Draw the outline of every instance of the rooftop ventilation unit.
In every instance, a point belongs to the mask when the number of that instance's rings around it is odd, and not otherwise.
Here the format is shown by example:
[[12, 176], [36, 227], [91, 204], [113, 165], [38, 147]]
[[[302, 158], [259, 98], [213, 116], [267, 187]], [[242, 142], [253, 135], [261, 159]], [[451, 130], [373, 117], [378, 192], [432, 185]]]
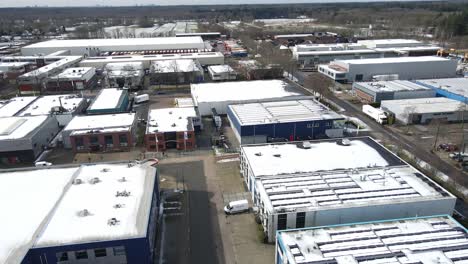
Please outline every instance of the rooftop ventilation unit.
[[90, 212], [86, 209], [82, 209], [84, 210], [79, 211], [77, 215], [80, 217], [85, 217], [91, 215]]
[[108, 225], [113, 226], [117, 225], [121, 222], [115, 218], [110, 218], [108, 221]]
[[255, 153], [256, 156], [262, 156], [262, 153], [260, 152]]
[[123, 204], [115, 204], [113, 207], [116, 209], [122, 208], [126, 206]]
[[116, 197], [126, 197], [130, 196], [131, 192], [129, 192], [125, 190], [121, 192], [117, 191], [116, 193]]
[[273, 154], [274, 157], [280, 158], [281, 156], [281, 154]]
[[[126, 182], [126, 178], [124, 177], [121, 178], [117, 181], [122, 182]], [[132, 166], [134, 166], [133, 164]]]
[[73, 180], [73, 182], [74, 185], [79, 185], [83, 183], [84, 182], [80, 179], [77, 179]]
[[108, 172], [111, 170], [108, 168], [104, 168], [100, 171], [103, 172]]
[[91, 184], [95, 184], [100, 182], [100, 179], [97, 177], [95, 177], [89, 180], [90, 185]]
[[302, 147], [305, 149], [310, 149], [311, 147], [311, 143], [309, 141], [306, 141], [302, 142]]

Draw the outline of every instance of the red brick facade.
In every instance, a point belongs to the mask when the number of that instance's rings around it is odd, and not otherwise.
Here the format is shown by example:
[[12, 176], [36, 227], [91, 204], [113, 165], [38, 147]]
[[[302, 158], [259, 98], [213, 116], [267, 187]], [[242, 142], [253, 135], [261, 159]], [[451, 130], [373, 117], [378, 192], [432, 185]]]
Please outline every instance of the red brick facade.
[[374, 102], [374, 97], [368, 94], [357, 89], [355, 91], [357, 97], [359, 97], [362, 101], [370, 103]]
[[86, 134], [74, 135], [70, 136], [71, 145], [74, 152], [96, 152], [119, 151], [129, 151], [134, 143], [134, 138], [132, 132], [113, 132], [111, 133], [98, 133]]
[[[159, 132], [155, 134], [145, 134], [145, 142], [147, 151], [156, 152], [166, 151], [167, 149], [188, 150], [193, 150], [196, 146], [195, 134], [194, 131], [187, 131], [187, 140], [184, 139], [184, 131], [180, 132], [175, 132], [169, 133]], [[175, 134], [175, 139], [169, 139], [171, 134]], [[157, 136], [157, 141], [155, 140]]]

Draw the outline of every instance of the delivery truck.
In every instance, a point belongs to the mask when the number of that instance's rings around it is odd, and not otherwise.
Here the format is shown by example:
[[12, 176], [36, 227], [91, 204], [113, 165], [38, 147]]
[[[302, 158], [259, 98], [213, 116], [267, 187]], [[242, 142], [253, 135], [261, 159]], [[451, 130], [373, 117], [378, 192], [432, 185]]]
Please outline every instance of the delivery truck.
[[369, 105], [363, 105], [362, 109], [363, 113], [364, 113], [373, 119], [380, 124], [388, 124], [388, 117], [387, 113], [383, 110], [379, 108], [374, 108], [373, 106]]

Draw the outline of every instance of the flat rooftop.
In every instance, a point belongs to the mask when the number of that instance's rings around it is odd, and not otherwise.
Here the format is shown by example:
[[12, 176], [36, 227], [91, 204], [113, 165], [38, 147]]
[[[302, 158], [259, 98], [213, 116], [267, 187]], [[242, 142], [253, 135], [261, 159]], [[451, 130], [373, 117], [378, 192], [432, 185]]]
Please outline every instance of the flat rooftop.
[[309, 55], [313, 56], [314, 55], [341, 55], [346, 54], [344, 55], [351, 54], [373, 54], [378, 53], [378, 51], [370, 49], [357, 49], [353, 50], [329, 50], [309, 51], [297, 51], [296, 53], [299, 55], [305, 56]]
[[142, 70], [143, 68], [143, 63], [141, 62], [124, 62], [126, 63], [118, 62], [113, 62], [115, 63], [110, 63], [106, 64], [106, 67], [105, 67], [107, 71], [122, 70], [120, 71], [127, 70], [127, 71]]
[[249, 166], [255, 177], [267, 177], [284, 174], [288, 174], [350, 169], [393, 166], [406, 164], [400, 159], [381, 145], [369, 137], [363, 137], [359, 138], [351, 138], [349, 147], [337, 143], [341, 140], [325, 140], [309, 141], [311, 144], [310, 148], [301, 147], [303, 142], [273, 143], [269, 144], [245, 145], [241, 146], [241, 152]]
[[232, 111], [241, 125], [251, 125], [264, 124], [281, 123], [296, 122], [318, 120], [328, 120], [343, 119], [343, 117], [322, 104], [315, 100], [287, 100], [289, 101], [266, 102], [258, 103], [240, 104], [230, 105], [228, 106]]
[[95, 57], [89, 57], [81, 62], [80, 64], [85, 65], [89, 63], [98, 62], [108, 63], [115, 62], [119, 62], [126, 63], [136, 61], [148, 61], [163, 60], [184, 59], [182, 58], [189, 59], [212, 58], [224, 58], [223, 54], [219, 52], [207, 52], [203, 53], [194, 53], [172, 54], [167, 54], [145, 55], [135, 55], [117, 56]]
[[88, 109], [89, 110], [101, 110], [118, 108], [120, 105], [121, 101], [121, 97], [125, 95], [127, 92], [122, 89], [112, 88], [105, 88], [107, 89], [102, 89]]
[[443, 62], [450, 61], [450, 59], [448, 59], [436, 56], [421, 56], [419, 57], [401, 57], [379, 58], [364, 59], [342, 60], [337, 60], [337, 62], [340, 62], [348, 64], [392, 64], [401, 63], [424, 62]]
[[[60, 246], [74, 244], [91, 243], [97, 241], [125, 239], [145, 236], [147, 229], [152, 195], [155, 178], [155, 168], [145, 165], [122, 163], [112, 163], [110, 164], [94, 164], [90, 165], [41, 168], [29, 168], [0, 171], [0, 206], [8, 212], [9, 217], [5, 217], [0, 220], [0, 233], [2, 234], [0, 246], [0, 263], [20, 263], [30, 248], [37, 247]], [[116, 197], [116, 192], [129, 192], [131, 196], [122, 196]], [[114, 225], [109, 225], [108, 221], [112, 218], [116, 218], [118, 222]], [[84, 213], [85, 208], [89, 214]], [[124, 206], [114, 207], [119, 204]]]
[[394, 112], [403, 113], [409, 107], [411, 107], [411, 113], [430, 113], [453, 112], [459, 111], [464, 107], [464, 103], [459, 101], [443, 97], [435, 97], [433, 98], [404, 99], [402, 100], [386, 100], [382, 101], [382, 106]]
[[51, 112], [52, 108], [58, 107], [62, 106], [64, 111], [60, 113], [66, 112], [73, 113], [81, 104], [85, 103], [86, 99], [73, 94], [66, 95], [56, 95], [42, 96], [29, 105], [22, 111], [17, 116], [26, 116], [49, 115]]
[[176, 106], [177, 107], [194, 107], [194, 103], [192, 98], [176, 98], [174, 99]]
[[264, 201], [265, 209], [272, 213], [283, 211], [303, 211], [320, 210], [332, 208], [346, 208], [371, 204], [383, 204], [413, 201], [424, 201], [428, 199], [447, 197], [453, 197], [449, 193], [433, 182], [428, 178], [410, 166], [405, 165], [401, 166], [363, 168], [359, 169], [338, 170], [282, 175], [275, 177], [261, 178], [256, 182], [257, 189]]
[[402, 263], [409, 264], [422, 263], [426, 264], [433, 263], [466, 263], [468, 256], [468, 237], [467, 230], [449, 216], [436, 216], [432, 217], [413, 218], [342, 225], [320, 227], [277, 232], [277, 242], [283, 250], [284, 257], [292, 264], [306, 263], [311, 264], [327, 263], [334, 264], [357, 263], [373, 264], [386, 263]]
[[214, 65], [212, 66], [208, 66], [209, 69], [214, 73], [218, 73], [235, 72], [232, 68], [231, 66], [227, 65]]
[[22, 78], [27, 78], [34, 77], [32, 78], [40, 77], [44, 74], [48, 74], [48, 73], [56, 70], [57, 68], [69, 66], [77, 63], [82, 60], [82, 56], [68, 56], [59, 60], [39, 68], [33, 71], [21, 75]]
[[[81, 167], [73, 179], [73, 183], [82, 182], [78, 184], [72, 184], [61, 199], [47, 225], [35, 242], [34, 247], [45, 247], [49, 246], [88, 243], [99, 241], [125, 239], [140, 237], [145, 237], [147, 230], [155, 181], [155, 169], [142, 165], [129, 166], [125, 164], [100, 164]], [[109, 222], [113, 217], [118, 221], [113, 225]], [[123, 194], [117, 197], [116, 193]]]
[[135, 38], [107, 39], [81, 39], [59, 40], [53, 40], [41, 42], [29, 45], [23, 48], [50, 48], [73, 47], [92, 47], [107, 46], [105, 47], [114, 46], [129, 46], [156, 45], [163, 45], [186, 44], [203, 44], [203, 40], [199, 37], [186, 37], [182, 38], [170, 37], [148, 38]]
[[189, 72], [194, 72], [201, 71], [201, 70], [198, 66], [195, 60], [191, 59], [178, 59], [176, 60], [167, 60], [153, 61], [151, 67], [152, 65], [152, 70], [156, 73], [173, 73], [180, 72], [184, 73]]
[[84, 130], [87, 131], [92, 130], [113, 129], [112, 132], [116, 129], [122, 129], [125, 131], [129, 130], [133, 124], [135, 120], [135, 113], [122, 113], [120, 114], [92, 115], [82, 116], [75, 116], [70, 122], [64, 129], [64, 131]]
[[13, 116], [19, 112], [35, 100], [38, 98], [35, 96], [29, 96], [27, 97], [16, 97], [6, 100], [1, 100], [0, 103], [0, 117], [8, 117]]
[[192, 107], [176, 107], [178, 108], [173, 108], [153, 109], [149, 111], [147, 127], [147, 133], [179, 132], [188, 131], [194, 131], [193, 123], [191, 117], [197, 117], [196, 110]]
[[386, 81], [364, 82], [358, 82], [353, 84], [356, 86], [361, 87], [376, 93], [383, 92], [394, 92], [407, 91], [411, 91], [432, 90], [429, 88], [418, 84], [411, 81], [403, 80], [396, 80], [394, 81]]
[[242, 81], [209, 83], [195, 84], [191, 84], [191, 92], [195, 102], [199, 103], [202, 102], [236, 101], [249, 100], [259, 100], [273, 98], [278, 98], [292, 96], [300, 96], [302, 95], [295, 86], [280, 80], [256, 80], [254, 81]]
[[26, 66], [32, 63], [28, 62], [0, 62], [0, 70], [7, 71], [11, 68], [18, 68]]
[[73, 68], [68, 68], [64, 70], [64, 71], [53, 77], [55, 79], [81, 79], [91, 72], [95, 73], [95, 68], [91, 67], [71, 67]]
[[425, 85], [434, 89], [442, 89], [450, 92], [456, 94], [468, 97], [468, 78], [446, 78], [442, 79], [435, 79], [421, 80], [413, 81], [416, 83]]
[[0, 233], [2, 234], [0, 240], [0, 263], [21, 263], [28, 251], [33, 245], [37, 236], [45, 224], [45, 221], [53, 211], [55, 205], [65, 191], [67, 186], [77, 169], [75, 166], [74, 168], [49, 169], [37, 169], [21, 170], [9, 172], [0, 172], [0, 205], [3, 211], [8, 212], [8, 217], [2, 217], [0, 221]]
[[40, 116], [31, 116], [15, 117], [17, 116], [11, 117], [4, 117], [0, 118], [0, 140], [9, 140], [20, 139], [25, 137], [33, 131], [39, 128], [50, 116], [46, 116], [42, 115]]

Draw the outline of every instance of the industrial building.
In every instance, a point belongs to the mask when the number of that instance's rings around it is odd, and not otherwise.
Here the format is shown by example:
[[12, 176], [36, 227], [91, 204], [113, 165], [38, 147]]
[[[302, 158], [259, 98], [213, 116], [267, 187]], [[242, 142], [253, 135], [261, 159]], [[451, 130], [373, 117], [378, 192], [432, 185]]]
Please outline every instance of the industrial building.
[[65, 128], [63, 129], [62, 134], [63, 143], [66, 148], [70, 148], [75, 152], [89, 152], [112, 151], [128, 151], [134, 146], [136, 133], [136, 117], [134, 113], [123, 113], [119, 114], [96, 115], [84, 116], [75, 116]]
[[455, 197], [430, 179], [397, 157], [371, 138], [366, 137], [337, 140], [307, 141], [269, 144], [241, 145], [241, 172], [251, 193], [254, 204], [258, 209], [262, 225], [269, 242], [273, 242], [277, 230], [380, 220], [414, 216], [426, 216], [452, 213], [456, 201]]
[[177, 33], [176, 32], [175, 37], [200, 37], [204, 40], [212, 40], [221, 38], [221, 33], [219, 32], [199, 32], [195, 33]]
[[26, 162], [33, 162], [49, 145], [49, 144], [59, 131], [59, 125], [55, 116], [41, 116], [3, 117], [0, 118], [0, 162], [10, 164]]
[[224, 55], [219, 52], [202, 52], [198, 53], [192, 53], [170, 54], [146, 55], [138, 55], [116, 56], [89, 57], [80, 62], [80, 66], [85, 67], [94, 67], [100, 69], [105, 67], [109, 63], [121, 63], [138, 62], [142, 62], [144, 69], [148, 69], [151, 67], [151, 63], [155, 61], [167, 60], [188, 59], [194, 59], [198, 61], [202, 66], [211, 65], [217, 65], [224, 64]]
[[405, 57], [389, 58], [346, 60], [336, 60], [327, 65], [321, 65], [317, 68], [319, 72], [338, 82], [369, 81], [387, 76], [395, 76], [401, 80], [437, 78], [447, 78], [456, 76], [457, 61], [435, 56], [423, 56], [421, 57]]
[[33, 96], [28, 96], [24, 97], [14, 97], [10, 99], [4, 100], [0, 100], [0, 117], [9, 117], [14, 116], [27, 106], [37, 99], [37, 97]]
[[87, 110], [87, 114], [100, 114], [119, 113], [128, 111], [129, 102], [129, 98], [128, 91], [126, 90], [114, 88], [105, 88], [107, 89], [102, 89], [91, 104]]
[[19, 90], [21, 94], [32, 94], [39, 93], [45, 89], [46, 89], [46, 84], [49, 78], [64, 71], [67, 68], [72, 67], [79, 63], [83, 58], [80, 56], [68, 56], [61, 59], [19, 76], [17, 79], [19, 86]]
[[33, 69], [31, 63], [27, 62], [0, 62], [0, 71], [3, 72], [4, 78], [10, 80], [16, 80], [17, 77]]
[[169, 60], [153, 61], [151, 65], [150, 74], [151, 72], [150, 80], [151, 85], [176, 85], [183, 84], [196, 83], [203, 82], [204, 78], [203, 68], [197, 60], [189, 59], [178, 59], [176, 60]]
[[294, 100], [228, 105], [227, 115], [234, 132], [240, 144], [264, 143], [274, 141], [289, 141], [343, 136], [343, 125], [337, 125], [338, 121], [345, 120], [342, 116], [336, 113], [314, 99], [309, 99], [305, 100]]
[[441, 97], [437, 97], [435, 98], [427, 98], [383, 101], [381, 103], [381, 108], [395, 116], [396, 120], [403, 124], [427, 124], [436, 119], [442, 120], [448, 122], [462, 122], [468, 115], [466, 104], [452, 99]]
[[460, 101], [461, 102], [468, 102], [468, 78], [453, 78], [439, 79], [417, 80], [413, 81], [418, 84], [436, 90], [437, 96], [441, 96]]
[[154, 151], [159, 152], [166, 151], [167, 149], [190, 150], [194, 149], [196, 145], [194, 122], [193, 119], [199, 117], [193, 107], [178, 107], [176, 108], [153, 109], [149, 111], [145, 139], [146, 147], [148, 151]]
[[153, 263], [156, 232], [158, 228], [158, 222], [160, 201], [159, 190], [159, 177], [157, 169], [153, 167], [155, 161], [143, 162], [120, 162], [93, 164], [56, 166], [45, 168], [26, 168], [10, 170], [0, 172], [0, 184], [2, 188], [0, 195], [0, 206], [9, 212], [7, 218], [3, 218], [0, 227], [2, 238], [0, 245], [0, 263], [25, 263], [38, 264], [46, 262], [50, 264], [75, 263], [112, 263], [145, 264]]
[[436, 93], [435, 89], [432, 89], [422, 85], [420, 85], [412, 81], [402, 80], [397, 80], [393, 81], [386, 81], [364, 82], [353, 82], [352, 88], [357, 97], [358, 97], [363, 101], [369, 103], [379, 103], [383, 100], [414, 99], [412, 98], [426, 98], [435, 97]]
[[131, 89], [139, 89], [142, 87], [144, 80], [144, 70], [142, 62], [131, 62], [119, 63], [115, 62], [106, 64], [105, 68], [107, 80], [110, 87], [126, 88]]
[[293, 56], [303, 68], [310, 68], [314, 69], [320, 64], [328, 63], [334, 60], [367, 59], [370, 58], [382, 58], [406, 56], [429, 56], [436, 55], [440, 47], [434, 46], [430, 44], [410, 39], [377, 39], [375, 40], [360, 40], [356, 43], [313, 44], [301, 44], [291, 48]]
[[214, 81], [223, 81], [236, 80], [237, 78], [237, 73], [228, 65], [212, 65], [214, 66], [209, 66], [207, 67], [210, 78]]
[[186, 37], [182, 38], [168, 37], [163, 37], [159, 38], [154, 38], [100, 39], [79, 39], [57, 40], [53, 40], [36, 43], [22, 47], [21, 52], [22, 55], [29, 56], [40, 54], [48, 54], [59, 51], [65, 50], [69, 51], [71, 55], [84, 56], [96, 56], [106, 52], [116, 52], [121, 51], [123, 52], [138, 51], [175, 50], [177, 54], [177, 50], [186, 50], [190, 49], [201, 50], [205, 50], [205, 44], [201, 37]]
[[51, 115], [55, 116], [58, 122], [61, 127], [65, 126], [71, 121], [74, 116], [84, 113], [87, 107], [87, 100], [84, 98], [74, 94], [69, 94], [65, 95], [57, 95], [41, 96], [32, 102], [25, 108], [21, 111], [16, 114], [16, 116], [32, 116], [47, 115]]
[[51, 77], [47, 80], [46, 89], [47, 93], [53, 93], [74, 92], [80, 90], [90, 89], [95, 87], [97, 80], [96, 69], [92, 67], [73, 67], [67, 69], [60, 73], [56, 75]]
[[464, 263], [468, 258], [468, 231], [451, 217], [447, 215], [425, 217], [405, 218], [384, 221], [360, 222], [345, 225], [325, 226], [294, 230], [279, 231], [277, 235], [275, 264], [297, 264], [302, 263], [313, 264], [328, 263], [333, 264], [346, 263]]
[[197, 84], [191, 84], [191, 92], [194, 103], [198, 110], [201, 116], [207, 116], [212, 114], [212, 109], [214, 109], [218, 114], [223, 115], [227, 114], [227, 109], [228, 105], [233, 104], [269, 101], [275, 101], [289, 99], [299, 99], [304, 95], [299, 92], [295, 86], [280, 80], [258, 80], [256, 81], [222, 82]]

